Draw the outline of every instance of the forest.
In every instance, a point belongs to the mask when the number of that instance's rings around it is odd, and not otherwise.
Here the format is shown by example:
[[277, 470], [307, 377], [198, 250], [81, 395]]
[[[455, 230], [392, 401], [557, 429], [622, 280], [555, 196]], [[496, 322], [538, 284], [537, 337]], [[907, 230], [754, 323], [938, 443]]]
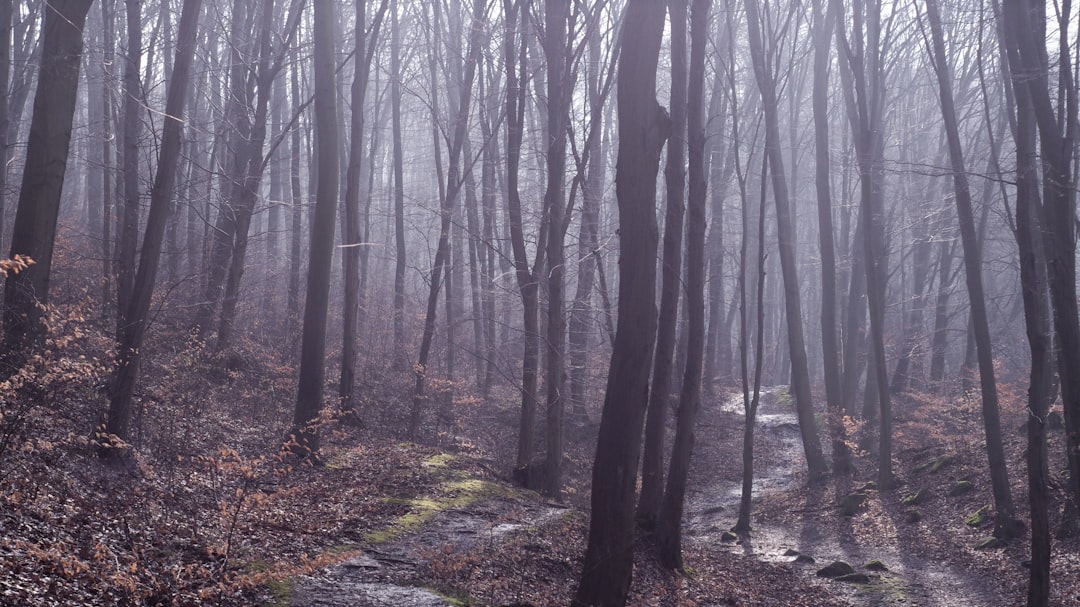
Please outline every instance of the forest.
[[1066, 607], [1080, 605], [1080, 315], [1077, 256], [1080, 143], [1080, 7], [1056, 0], [0, 0], [0, 275], [3, 285], [0, 361], [0, 605], [237, 606], [777, 606]]

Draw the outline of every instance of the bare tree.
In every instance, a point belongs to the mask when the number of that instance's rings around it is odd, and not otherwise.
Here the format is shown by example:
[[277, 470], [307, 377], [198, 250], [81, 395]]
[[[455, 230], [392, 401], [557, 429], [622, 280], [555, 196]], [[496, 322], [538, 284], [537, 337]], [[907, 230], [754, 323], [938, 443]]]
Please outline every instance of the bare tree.
[[44, 336], [43, 308], [48, 302], [53, 251], [60, 202], [63, 189], [79, 82], [84, 26], [92, 2], [85, 0], [53, 0], [45, 6], [37, 90], [35, 94], [22, 181], [13, 229], [10, 256], [27, 256], [35, 262], [29, 268], [8, 277], [5, 283], [3, 320], [8, 363], [18, 366], [27, 348], [39, 345]]
[[618, 320], [593, 470], [590, 527], [582, 577], [572, 603], [576, 606], [620, 606], [626, 602], [632, 575], [634, 535], [634, 502], [642, 426], [647, 403], [648, 371], [654, 343], [657, 234], [655, 215], [655, 191], [660, 152], [670, 130], [670, 120], [656, 101], [656, 74], [664, 16], [663, 4], [649, 0], [629, 0], [624, 17], [617, 89], [619, 144], [616, 178], [621, 247]]
[[[124, 320], [118, 336], [118, 361], [112, 380], [106, 432], [123, 440], [128, 440], [133, 399], [140, 361], [140, 353], [149, 323], [150, 308], [164, 242], [164, 236], [168, 219], [174, 205], [176, 178], [183, 138], [183, 123], [184, 107], [188, 94], [188, 81], [195, 50], [197, 29], [202, 0], [185, 0], [177, 35], [176, 58], [168, 86], [160, 150], [139, 263], [125, 311], [120, 315]], [[106, 447], [100, 452], [105, 457], [121, 459], [125, 451]]]
[[326, 327], [338, 189], [338, 127], [334, 56], [335, 12], [330, 2], [318, 2], [314, 4], [313, 27], [314, 104], [318, 169], [314, 216], [312, 220], [297, 397], [290, 446], [302, 457], [317, 457], [319, 448], [318, 419], [322, 409], [325, 368]]
[[821, 448], [814, 414], [808, 363], [802, 327], [802, 311], [795, 255], [795, 238], [787, 179], [785, 175], [780, 139], [774, 51], [765, 49], [762, 39], [762, 22], [759, 15], [758, 0], [745, 0], [749, 35], [749, 43], [754, 71], [762, 97], [766, 128], [765, 149], [770, 158], [769, 163], [772, 174], [772, 184], [777, 214], [777, 233], [779, 241], [779, 255], [784, 284], [785, 302], [793, 388], [801, 435], [811, 481], [820, 481], [828, 469]]

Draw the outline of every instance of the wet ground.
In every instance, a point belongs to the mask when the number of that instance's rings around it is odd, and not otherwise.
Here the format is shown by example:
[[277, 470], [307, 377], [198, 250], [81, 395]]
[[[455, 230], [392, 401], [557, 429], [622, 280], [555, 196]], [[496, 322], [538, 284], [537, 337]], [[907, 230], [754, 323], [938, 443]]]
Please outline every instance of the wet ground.
[[[902, 549], [897, 542], [883, 536], [862, 540], [845, 525], [832, 496], [820, 495], [807, 500], [816, 512], [826, 509], [840, 521], [839, 530], [819, 525], [815, 517], [802, 517], [803, 524], [754, 519], [752, 535], [728, 544], [730, 550], [765, 561], [791, 563], [813, 577], [820, 568], [836, 560], [847, 562], [870, 577], [870, 583], [858, 584], [831, 582], [854, 606], [877, 607], [900, 605], [926, 607], [1003, 607], [1012, 603], [996, 594], [980, 576], [952, 563], [932, 561]], [[797, 488], [803, 480], [798, 473], [806, 466], [795, 414], [790, 405], [778, 404], [777, 395], [787, 389], [774, 387], [765, 397], [757, 417], [756, 432], [764, 434], [762, 442], [769, 446], [755, 454], [754, 498], [756, 504], [764, 494]], [[686, 535], [696, 541], [722, 545], [721, 534], [734, 523], [738, 510], [741, 487], [739, 480], [717, 480], [690, 495], [687, 507]], [[726, 411], [742, 414], [742, 395], [722, 406]], [[874, 559], [888, 566], [888, 571], [866, 571], [861, 567]], [[796, 564], [793, 552], [814, 558], [814, 563]]]
[[566, 512], [564, 508], [522, 497], [500, 495], [489, 497], [465, 507], [442, 510], [415, 532], [365, 548], [355, 557], [316, 575], [302, 577], [292, 589], [290, 603], [293, 607], [442, 607], [456, 604], [433, 589], [424, 587], [419, 574], [424, 564], [437, 555], [452, 551], [464, 552], [480, 544], [503, 542], [511, 535], [527, 526], [541, 526]]

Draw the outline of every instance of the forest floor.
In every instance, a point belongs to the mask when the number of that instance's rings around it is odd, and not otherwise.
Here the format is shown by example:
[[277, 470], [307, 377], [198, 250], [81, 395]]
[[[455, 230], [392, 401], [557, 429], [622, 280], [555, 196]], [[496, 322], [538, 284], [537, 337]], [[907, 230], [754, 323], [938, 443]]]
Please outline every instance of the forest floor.
[[[511, 393], [485, 400], [458, 393], [449, 419], [433, 415], [424, 429], [425, 445], [403, 442], [410, 377], [381, 367], [365, 367], [361, 375], [360, 425], [348, 418], [325, 421], [322, 466], [297, 463], [276, 453], [291, 418], [294, 370], [268, 348], [247, 342], [218, 354], [180, 327], [163, 325], [147, 352], [130, 464], [119, 468], [100, 464], [96, 456], [102, 437], [90, 431], [100, 419], [108, 376], [108, 337], [87, 329], [77, 307], [55, 321], [50, 350], [0, 387], [0, 605], [416, 605], [567, 605], [577, 584], [588, 527], [588, 484], [595, 426], [570, 433], [564, 503], [554, 504], [507, 482], [516, 414]], [[977, 403], [969, 399], [907, 399], [897, 406], [896, 490], [881, 493], [866, 484], [873, 478], [872, 455], [860, 454], [857, 473], [808, 489], [797, 433], [782, 391], [773, 391], [762, 410], [755, 441], [757, 472], [753, 534], [736, 542], [721, 537], [737, 517], [742, 425], [737, 403], [707, 403], [700, 418], [685, 527], [685, 572], [668, 573], [651, 557], [647, 538], [638, 542], [630, 604], [654, 606], [738, 605], [827, 607], [833, 605], [1008, 606], [1024, 604], [1026, 539], [978, 551], [973, 546], [990, 531], [963, 521], [990, 501]], [[1053, 585], [1055, 606], [1080, 605], [1080, 545], [1073, 539], [1055, 540]], [[1026, 510], [1021, 407], [1017, 395], [1004, 390], [1003, 415], [1014, 495], [1021, 513]], [[818, 578], [818, 569], [834, 560], [846, 560], [867, 577], [862, 584]], [[841, 513], [841, 505], [852, 492], [866, 495], [850, 517]], [[1051, 461], [1061, 461], [1062, 432], [1051, 434]], [[964, 479], [971, 489], [952, 498], [948, 495]], [[882, 561], [887, 571], [866, 571], [870, 560]], [[919, 504], [902, 501], [926, 488]], [[816, 561], [796, 564], [794, 550]], [[1055, 484], [1054, 507], [1063, 502]], [[856, 441], [866, 429], [852, 428]]]

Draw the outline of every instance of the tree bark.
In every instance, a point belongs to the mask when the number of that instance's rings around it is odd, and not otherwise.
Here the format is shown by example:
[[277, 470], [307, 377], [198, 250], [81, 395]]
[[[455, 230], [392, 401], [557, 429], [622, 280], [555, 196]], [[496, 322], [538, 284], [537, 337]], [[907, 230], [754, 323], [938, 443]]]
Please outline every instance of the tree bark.
[[1019, 531], [1021, 524], [1017, 521], [1007, 474], [1006, 460], [1000, 424], [998, 397], [993, 364], [993, 355], [982, 280], [981, 256], [976, 234], [969, 186], [953, 97], [950, 70], [947, 59], [940, 17], [936, 0], [925, 0], [932, 41], [932, 55], [939, 87], [940, 101], [955, 189], [957, 212], [964, 254], [967, 284], [971, 309], [971, 318], [978, 350], [978, 360], [982, 398], [982, 408], [995, 510], [995, 535], [1004, 538], [1014, 537]]
[[15, 367], [19, 366], [27, 349], [41, 345], [45, 334], [43, 305], [48, 304], [53, 247], [72, 131], [72, 125], [77, 98], [85, 21], [91, 5], [87, 0], [53, 0], [46, 5], [42, 32], [38, 84], [35, 95], [19, 198], [14, 221], [10, 255], [29, 256], [35, 263], [25, 270], [7, 277], [5, 285], [3, 318], [7, 355]]
[[622, 26], [622, 41], [632, 41], [621, 50], [617, 88], [619, 144], [616, 178], [621, 247], [618, 321], [593, 470], [590, 527], [582, 577], [572, 604], [579, 607], [613, 607], [625, 604], [632, 576], [634, 533], [634, 498], [643, 420], [647, 403], [648, 377], [656, 325], [655, 290], [655, 264], [658, 238], [655, 216], [655, 193], [660, 151], [670, 129], [670, 121], [656, 101], [656, 73], [664, 21], [664, 5], [650, 0], [629, 0]]
[[[661, 563], [670, 569], [682, 570], [681, 529], [696, 419], [700, 406], [705, 334], [705, 271], [706, 193], [704, 105], [705, 55], [710, 0], [693, 0], [690, 19], [691, 37], [689, 81], [686, 103], [689, 183], [687, 212], [686, 277], [686, 294], [688, 326], [685, 371], [680, 393], [675, 434], [669, 471], [657, 526], [657, 546]], [[673, 5], [684, 0], [674, 0]], [[682, 8], [685, 19], [685, 4]]]
[[319, 163], [314, 214], [312, 222], [297, 397], [289, 446], [298, 456], [318, 459], [319, 435], [318, 419], [322, 409], [325, 368], [326, 327], [338, 189], [338, 157], [337, 106], [333, 56], [335, 12], [330, 2], [314, 2], [313, 39], [315, 138]]
[[791, 377], [801, 435], [811, 482], [818, 482], [827, 473], [828, 467], [822, 452], [814, 414], [808, 363], [802, 327], [802, 314], [795, 251], [795, 239], [791, 206], [780, 145], [779, 121], [775, 75], [766, 61], [757, 0], [744, 0], [748, 19], [749, 40], [755, 75], [761, 92], [766, 125], [766, 148], [772, 173], [772, 184], [777, 214], [777, 233], [781, 269], [784, 286], [789, 349], [791, 362]]
[[[184, 107], [188, 94], [188, 82], [196, 46], [198, 22], [203, 0], [184, 0], [177, 36], [175, 65], [169, 79], [160, 150], [138, 268], [132, 287], [127, 309], [123, 315], [126, 320], [120, 331], [118, 342], [118, 361], [112, 380], [106, 432], [123, 440], [128, 440], [133, 400], [141, 356], [141, 349], [149, 323], [149, 313], [163, 246], [163, 237], [174, 202], [180, 153], [183, 142]], [[100, 453], [106, 457], [120, 459], [124, 451], [105, 447]]]
[[641, 489], [637, 511], [638, 524], [647, 529], [656, 526], [664, 490], [664, 463], [666, 424], [671, 402], [672, 380], [679, 302], [682, 289], [682, 250], [685, 209], [687, 109], [687, 12], [688, 0], [670, 0], [668, 4], [670, 31], [671, 76], [670, 113], [672, 129], [668, 143], [665, 169], [666, 201], [663, 242], [660, 304], [651, 385], [644, 437]]

